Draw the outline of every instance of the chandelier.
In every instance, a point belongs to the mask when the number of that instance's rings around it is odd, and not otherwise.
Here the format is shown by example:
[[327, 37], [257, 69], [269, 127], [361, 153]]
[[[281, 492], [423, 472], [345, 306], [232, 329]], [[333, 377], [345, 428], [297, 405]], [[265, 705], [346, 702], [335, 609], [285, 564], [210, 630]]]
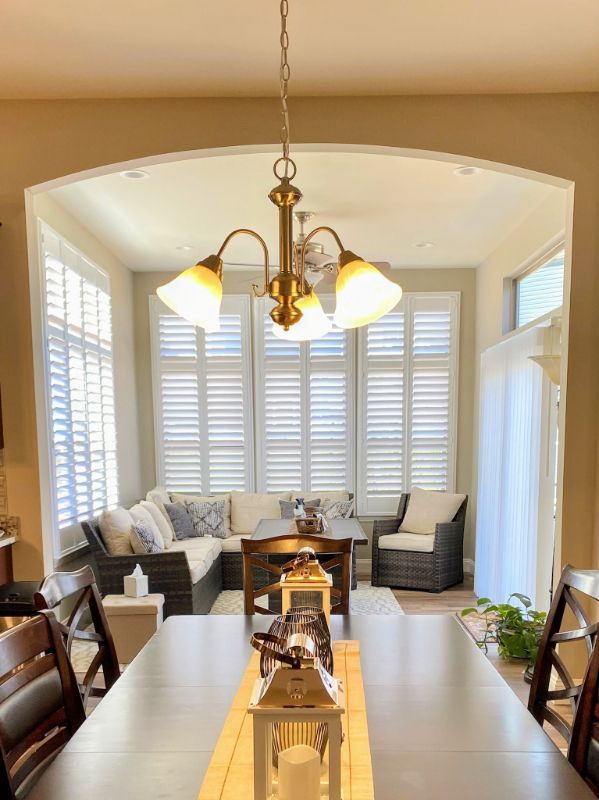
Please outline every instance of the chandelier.
[[293, 210], [302, 198], [300, 190], [291, 183], [297, 171], [296, 165], [289, 155], [290, 129], [288, 106], [288, 85], [290, 77], [288, 58], [289, 39], [287, 30], [288, 0], [280, 0], [281, 30], [280, 93], [282, 121], [281, 132], [282, 156], [274, 163], [273, 170], [279, 184], [267, 195], [279, 211], [279, 271], [271, 279], [268, 248], [263, 238], [251, 229], [237, 229], [228, 234], [216, 254], [210, 255], [184, 271], [171, 281], [156, 290], [160, 299], [177, 314], [192, 323], [209, 331], [218, 330], [222, 291], [223, 253], [233, 238], [242, 235], [253, 237], [260, 244], [264, 259], [264, 285], [261, 291], [253, 284], [254, 297], [263, 297], [267, 295], [276, 302], [270, 313], [276, 335], [296, 341], [311, 340], [325, 335], [331, 327], [312, 285], [306, 280], [305, 263], [309, 243], [318, 233], [327, 233], [333, 238], [339, 250], [336, 283], [336, 306], [333, 319], [339, 328], [355, 328], [371, 323], [392, 310], [402, 297], [401, 287], [388, 279], [374, 266], [344, 247], [338, 234], [331, 227], [319, 226], [301, 238], [301, 243], [293, 244]]

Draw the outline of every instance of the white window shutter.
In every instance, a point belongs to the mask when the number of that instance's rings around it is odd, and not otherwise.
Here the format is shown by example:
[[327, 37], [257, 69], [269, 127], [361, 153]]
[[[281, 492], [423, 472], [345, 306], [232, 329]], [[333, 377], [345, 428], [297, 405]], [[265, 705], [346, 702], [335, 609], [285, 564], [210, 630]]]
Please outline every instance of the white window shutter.
[[152, 339], [156, 450], [158, 481], [172, 491], [211, 494], [236, 489], [247, 490], [253, 487], [249, 313], [249, 298], [242, 296], [226, 296], [222, 302], [220, 332], [207, 333], [179, 317], [153, 296], [150, 300]]
[[[317, 492], [322, 489], [353, 490], [353, 337], [346, 331], [335, 329], [326, 336], [313, 342], [295, 343], [281, 340], [272, 333], [272, 322], [268, 313], [273, 303], [268, 300], [258, 300], [256, 304], [255, 336], [256, 344], [256, 420], [258, 459], [258, 486], [260, 490], [273, 492], [294, 489]], [[334, 302], [333, 297], [321, 296], [320, 300], [326, 313], [332, 314]]]
[[405, 293], [397, 309], [359, 332], [359, 358], [361, 381], [358, 423], [358, 511], [365, 515], [390, 514], [396, 510], [400, 494], [415, 485], [430, 489], [453, 491], [454, 478], [459, 308], [459, 293], [421, 294]]
[[104, 508], [118, 503], [118, 482], [112, 353], [111, 303], [108, 276], [40, 220], [40, 237], [42, 258], [47, 394], [49, 406], [54, 524], [54, 554], [57, 558], [81, 540], [69, 530], [78, 522], [97, 514]]

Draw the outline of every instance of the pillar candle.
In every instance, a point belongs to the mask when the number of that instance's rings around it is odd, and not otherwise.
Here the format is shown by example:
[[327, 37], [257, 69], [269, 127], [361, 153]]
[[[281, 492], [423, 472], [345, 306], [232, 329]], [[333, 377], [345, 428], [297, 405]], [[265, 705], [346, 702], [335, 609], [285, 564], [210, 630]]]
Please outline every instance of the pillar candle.
[[321, 768], [319, 753], [312, 747], [305, 745], [296, 745], [278, 753], [278, 770], [279, 800], [320, 800], [320, 772]]

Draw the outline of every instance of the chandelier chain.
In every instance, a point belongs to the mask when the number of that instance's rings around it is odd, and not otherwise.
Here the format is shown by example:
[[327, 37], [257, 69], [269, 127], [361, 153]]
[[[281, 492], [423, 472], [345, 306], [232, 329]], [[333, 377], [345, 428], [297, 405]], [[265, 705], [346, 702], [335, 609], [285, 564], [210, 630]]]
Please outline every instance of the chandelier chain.
[[280, 137], [285, 165], [285, 177], [288, 177], [290, 136], [290, 128], [288, 106], [288, 84], [291, 72], [288, 60], [288, 54], [289, 38], [287, 30], [288, 0], [281, 0], [280, 5], [281, 24], [280, 41], [281, 50], [280, 71], [280, 91], [282, 122]]

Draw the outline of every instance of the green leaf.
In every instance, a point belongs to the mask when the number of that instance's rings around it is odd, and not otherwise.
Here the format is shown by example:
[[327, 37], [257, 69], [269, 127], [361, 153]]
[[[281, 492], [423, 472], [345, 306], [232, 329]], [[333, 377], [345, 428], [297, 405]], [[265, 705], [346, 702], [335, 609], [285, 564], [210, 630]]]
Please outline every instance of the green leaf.
[[483, 605], [490, 604], [492, 601], [488, 598], [483, 597], [478, 599], [476, 604], [479, 606]]

